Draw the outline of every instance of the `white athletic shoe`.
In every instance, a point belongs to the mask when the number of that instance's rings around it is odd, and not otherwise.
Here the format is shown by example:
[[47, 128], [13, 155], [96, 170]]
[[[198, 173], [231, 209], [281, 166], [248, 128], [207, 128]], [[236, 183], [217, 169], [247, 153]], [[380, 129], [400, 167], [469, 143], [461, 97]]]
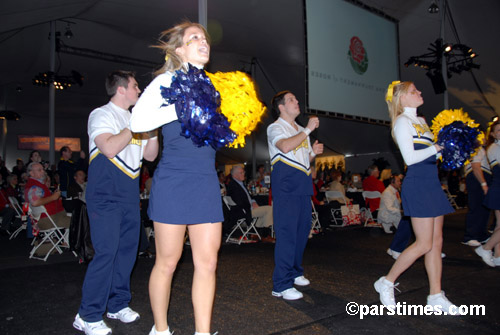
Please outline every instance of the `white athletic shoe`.
[[83, 332], [87, 335], [107, 335], [112, 334], [112, 330], [105, 324], [103, 320], [95, 322], [86, 322], [77, 314], [73, 323], [73, 327], [78, 330]]
[[398, 284], [395, 284], [385, 279], [384, 275], [378, 279], [374, 284], [374, 288], [379, 294], [381, 303], [387, 308], [391, 310], [395, 310], [396, 303], [394, 296], [394, 290]]
[[[456, 313], [458, 313], [458, 308], [454, 304], [449, 301], [445, 295], [444, 291], [439, 292], [441, 293], [430, 295], [427, 298], [427, 305], [432, 306], [435, 311], [439, 310], [446, 313], [450, 314], [451, 312]], [[454, 308], [450, 310], [450, 309], [453, 305], [455, 307]]]
[[310, 281], [306, 278], [303, 276], [299, 276], [294, 279], [294, 284], [300, 286], [305, 286], [310, 285]]
[[299, 291], [292, 287], [283, 291], [279, 292], [272, 291], [272, 295], [276, 297], [281, 297], [285, 300], [297, 300], [303, 298], [303, 294]]
[[126, 307], [115, 313], [107, 313], [107, 317], [111, 319], [117, 319], [124, 323], [130, 323], [135, 321], [139, 319], [140, 315], [128, 307]]

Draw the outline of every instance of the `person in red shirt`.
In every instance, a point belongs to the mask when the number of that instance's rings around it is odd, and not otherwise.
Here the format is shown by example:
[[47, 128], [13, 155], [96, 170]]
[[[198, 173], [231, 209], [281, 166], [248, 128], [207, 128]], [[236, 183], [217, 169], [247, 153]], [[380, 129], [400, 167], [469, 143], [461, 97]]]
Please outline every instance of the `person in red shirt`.
[[[39, 163], [34, 162], [29, 164], [27, 170], [29, 177], [25, 187], [25, 199], [31, 206], [35, 207], [43, 205], [58, 227], [69, 228], [70, 220], [65, 211], [62, 205], [61, 194], [60, 190], [55, 190], [53, 194], [45, 183], [47, 177], [42, 165]], [[38, 228], [43, 229], [50, 228], [53, 224], [47, 219], [45, 214], [43, 214], [38, 222]]]
[[[373, 165], [368, 168], [368, 172], [369, 176], [363, 180], [363, 191], [377, 191], [381, 193], [385, 190], [385, 186], [384, 186], [383, 182], [378, 179], [380, 174], [378, 167]], [[368, 199], [367, 197], [366, 202], [369, 207], [371, 212], [378, 210], [380, 203], [380, 198], [374, 199]]]

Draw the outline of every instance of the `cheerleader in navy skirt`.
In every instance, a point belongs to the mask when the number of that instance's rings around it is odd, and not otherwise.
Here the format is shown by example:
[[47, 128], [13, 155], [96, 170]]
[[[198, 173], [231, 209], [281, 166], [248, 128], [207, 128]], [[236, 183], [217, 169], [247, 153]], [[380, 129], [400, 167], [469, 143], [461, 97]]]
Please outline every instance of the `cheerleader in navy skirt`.
[[157, 76], [146, 89], [133, 109], [131, 127], [135, 131], [145, 131], [162, 126], [163, 142], [162, 157], [154, 174], [148, 213], [154, 222], [156, 253], [156, 261], [150, 277], [149, 291], [154, 320], [150, 335], [171, 335], [167, 320], [172, 278], [182, 253], [186, 228], [190, 239], [194, 268], [192, 291], [196, 334], [210, 334], [212, 311], [216, 285], [217, 256], [221, 242], [223, 214], [218, 179], [215, 167], [215, 153], [217, 148], [225, 145], [233, 139], [227, 120], [218, 110], [220, 96], [203, 70], [203, 66], [209, 61], [210, 49], [207, 32], [201, 24], [184, 22], [162, 33], [159, 48], [166, 54], [164, 66], [157, 72]]
[[[490, 125], [487, 141], [487, 154], [493, 176], [492, 179], [491, 184], [484, 200], [484, 205], [489, 208], [494, 210], [496, 219], [496, 227], [494, 233], [485, 244], [476, 248], [475, 251], [483, 260], [487, 264], [492, 267], [496, 266], [500, 266], [500, 163], [500, 122], [497, 120]], [[494, 255], [492, 252], [494, 249]]]
[[395, 280], [421, 256], [425, 256], [425, 265], [430, 287], [430, 293], [426, 301], [435, 311], [454, 312], [456, 307], [446, 297], [441, 288], [442, 262], [441, 252], [442, 248], [442, 232], [444, 215], [454, 211], [443, 192], [439, 179], [436, 161], [436, 154], [443, 148], [434, 143], [433, 135], [424, 119], [417, 116], [416, 109], [423, 104], [423, 98], [412, 82], [402, 82], [396, 81], [391, 84], [387, 90], [386, 99], [392, 123], [393, 136], [399, 147], [404, 160], [408, 168], [402, 187], [402, 203], [404, 214], [411, 217], [412, 227], [416, 237], [416, 241], [403, 251], [396, 261], [387, 275], [382, 277], [374, 283], [375, 290], [379, 293], [382, 304], [394, 311], [396, 305], [394, 294]]

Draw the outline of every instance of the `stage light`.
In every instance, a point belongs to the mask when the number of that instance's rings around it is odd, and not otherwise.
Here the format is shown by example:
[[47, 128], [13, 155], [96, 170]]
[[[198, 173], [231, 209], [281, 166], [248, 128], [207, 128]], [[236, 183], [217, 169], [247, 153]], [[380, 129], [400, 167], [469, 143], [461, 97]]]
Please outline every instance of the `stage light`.
[[446, 44], [445, 43], [443, 50], [445, 53], [449, 53], [452, 49], [453, 48], [452, 44], [448, 44], [450, 43]]
[[71, 39], [73, 36], [73, 34], [70, 28], [70, 24], [68, 22], [64, 36], [68, 39]]
[[34, 77], [32, 81], [35, 86], [47, 87], [53, 85], [55, 89], [60, 90], [64, 90], [72, 87], [76, 82], [79, 86], [83, 86], [83, 77], [77, 72], [73, 70], [71, 76], [64, 76], [58, 75], [52, 72], [40, 73]]

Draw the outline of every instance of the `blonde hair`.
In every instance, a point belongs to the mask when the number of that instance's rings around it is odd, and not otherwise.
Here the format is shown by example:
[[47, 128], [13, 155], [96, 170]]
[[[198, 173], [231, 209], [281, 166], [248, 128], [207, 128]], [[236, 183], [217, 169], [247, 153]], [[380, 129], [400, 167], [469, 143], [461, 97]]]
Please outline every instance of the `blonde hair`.
[[166, 72], [173, 72], [180, 69], [182, 66], [183, 62], [179, 55], [178, 56], [175, 50], [183, 45], [183, 38], [186, 30], [191, 27], [196, 27], [202, 30], [204, 33], [208, 44], [210, 44], [210, 39], [207, 31], [204, 26], [198, 23], [194, 23], [189, 21], [183, 21], [183, 22], [167, 30], [163, 31], [160, 35], [158, 45], [154, 45], [151, 47], [161, 49], [165, 55], [165, 63], [160, 69], [154, 72], [155, 76], [157, 76]]
[[494, 132], [496, 127], [500, 125], [500, 120], [496, 120], [498, 121], [495, 121], [489, 126], [487, 131], [486, 146], [487, 150], [489, 147], [489, 146], [495, 142], [495, 138], [492, 136], [492, 132]]
[[394, 127], [396, 119], [400, 115], [404, 112], [404, 107], [401, 103], [401, 96], [407, 93], [409, 89], [413, 82], [409, 81], [405, 81], [397, 84], [392, 87], [392, 98], [389, 98], [390, 94], [387, 90], [385, 100], [388, 106], [388, 110], [391, 121], [391, 133], [394, 140], [395, 140], [394, 135]]

